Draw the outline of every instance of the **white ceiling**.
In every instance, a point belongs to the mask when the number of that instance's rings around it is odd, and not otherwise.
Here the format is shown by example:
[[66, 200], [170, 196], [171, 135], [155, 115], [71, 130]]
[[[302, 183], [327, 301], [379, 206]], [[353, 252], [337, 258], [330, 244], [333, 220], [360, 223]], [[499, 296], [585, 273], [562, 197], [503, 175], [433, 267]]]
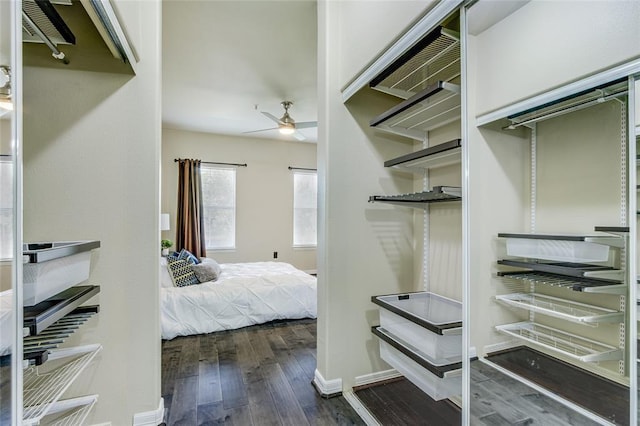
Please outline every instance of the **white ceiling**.
[[[284, 112], [279, 102], [286, 100], [294, 102], [289, 114], [298, 122], [317, 120], [316, 47], [317, 35], [316, 2], [307, 0], [285, 1], [261, 0], [252, 1], [184, 0], [164, 0], [163, 7], [162, 119], [165, 127], [211, 133], [296, 140], [293, 136], [285, 136], [274, 130], [243, 135], [243, 132], [276, 127], [275, 123], [259, 112], [266, 111], [280, 118]], [[305, 142], [316, 142], [317, 130], [313, 128], [298, 130], [307, 138]]]

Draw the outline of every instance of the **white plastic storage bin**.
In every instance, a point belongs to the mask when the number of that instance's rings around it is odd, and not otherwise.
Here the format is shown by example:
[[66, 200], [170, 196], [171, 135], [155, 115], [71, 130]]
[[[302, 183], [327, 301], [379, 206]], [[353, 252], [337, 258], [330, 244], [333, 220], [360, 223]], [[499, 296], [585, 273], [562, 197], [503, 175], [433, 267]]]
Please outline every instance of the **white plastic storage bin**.
[[383, 360], [392, 366], [399, 372], [429, 396], [435, 400], [440, 400], [457, 395], [460, 395], [462, 390], [461, 370], [450, 372], [445, 377], [441, 378], [436, 376], [389, 344], [381, 340], [380, 343], [380, 355]]
[[511, 256], [578, 263], [587, 262], [603, 262], [608, 260], [610, 247], [606, 245], [583, 241], [575, 241], [555, 239], [536, 239], [514, 238], [507, 238], [506, 243], [507, 254]]
[[462, 355], [462, 347], [461, 328], [449, 329], [444, 332], [448, 334], [438, 334], [415, 323], [399, 315], [393, 313], [385, 309], [380, 309], [380, 324], [385, 330], [403, 340], [409, 342], [417, 349], [429, 357], [435, 359], [449, 358]]
[[23, 269], [23, 306], [33, 306], [51, 297], [72, 286], [82, 283], [89, 278], [91, 259], [91, 250], [100, 247], [100, 241], [78, 241], [70, 242], [32, 243], [24, 244], [23, 249], [24, 264]]

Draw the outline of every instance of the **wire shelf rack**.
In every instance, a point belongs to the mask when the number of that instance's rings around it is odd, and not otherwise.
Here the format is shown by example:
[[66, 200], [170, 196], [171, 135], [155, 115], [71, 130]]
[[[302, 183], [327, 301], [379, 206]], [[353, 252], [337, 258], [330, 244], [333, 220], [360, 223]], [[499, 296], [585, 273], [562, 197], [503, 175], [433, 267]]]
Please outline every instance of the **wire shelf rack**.
[[77, 426], [82, 425], [98, 399], [98, 395], [91, 395], [89, 396], [81, 397], [59, 401], [52, 405], [46, 416], [39, 422], [39, 426]]
[[437, 202], [456, 201], [461, 200], [461, 188], [457, 187], [436, 186], [430, 191], [426, 191], [417, 193], [386, 196], [373, 195], [369, 197], [369, 202], [381, 202], [410, 207], [423, 207], [428, 204]]
[[521, 322], [518, 323], [495, 326], [497, 330], [503, 333], [516, 338], [565, 355], [574, 359], [584, 362], [595, 362], [611, 360], [619, 360], [623, 359], [623, 351], [619, 348], [556, 329], [532, 322]]
[[497, 295], [496, 300], [509, 306], [523, 309], [574, 322], [591, 324], [605, 322], [620, 322], [624, 321], [624, 313], [614, 310], [545, 295], [533, 293], [516, 293], [512, 294]]
[[508, 280], [520, 281], [532, 284], [539, 284], [568, 289], [569, 290], [589, 293], [626, 294], [627, 288], [626, 284], [609, 281], [567, 276], [548, 273], [535, 271], [522, 271], [518, 272], [498, 272], [498, 276]]
[[39, 366], [28, 367], [23, 374], [23, 401], [24, 405], [23, 418], [23, 425], [37, 425], [49, 412], [62, 395], [102, 348], [99, 344], [63, 349], [56, 349], [49, 351], [49, 362], [59, 360], [70, 360], [50, 370]]

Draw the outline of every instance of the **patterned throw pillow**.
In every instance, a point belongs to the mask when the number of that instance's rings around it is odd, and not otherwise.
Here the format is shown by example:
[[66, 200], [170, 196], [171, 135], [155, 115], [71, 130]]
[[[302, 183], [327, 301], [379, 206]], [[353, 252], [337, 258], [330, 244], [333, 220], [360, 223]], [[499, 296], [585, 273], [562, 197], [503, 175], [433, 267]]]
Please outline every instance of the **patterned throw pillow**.
[[185, 260], [190, 263], [196, 265], [194, 264], [199, 264], [200, 262], [197, 257], [187, 250], [183, 249], [177, 254], [177, 258], [180, 259]]
[[167, 265], [172, 279], [175, 286], [177, 287], [190, 286], [188, 285], [200, 284], [192, 268], [192, 264], [183, 259], [167, 258]]

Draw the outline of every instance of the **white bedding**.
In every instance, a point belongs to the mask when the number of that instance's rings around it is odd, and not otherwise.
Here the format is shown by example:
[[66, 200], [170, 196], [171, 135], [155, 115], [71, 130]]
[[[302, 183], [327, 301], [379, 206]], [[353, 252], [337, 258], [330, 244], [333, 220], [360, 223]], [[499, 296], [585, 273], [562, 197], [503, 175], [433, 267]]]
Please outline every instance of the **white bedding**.
[[7, 290], [0, 293], [0, 356], [10, 354], [13, 340], [12, 308], [13, 306], [13, 297], [12, 290]]
[[217, 281], [182, 287], [160, 288], [160, 296], [162, 339], [171, 339], [177, 336], [199, 334], [238, 328], [280, 319], [317, 318], [316, 278], [297, 269], [288, 263], [278, 262], [255, 262], [253, 263], [220, 264], [222, 271]]

